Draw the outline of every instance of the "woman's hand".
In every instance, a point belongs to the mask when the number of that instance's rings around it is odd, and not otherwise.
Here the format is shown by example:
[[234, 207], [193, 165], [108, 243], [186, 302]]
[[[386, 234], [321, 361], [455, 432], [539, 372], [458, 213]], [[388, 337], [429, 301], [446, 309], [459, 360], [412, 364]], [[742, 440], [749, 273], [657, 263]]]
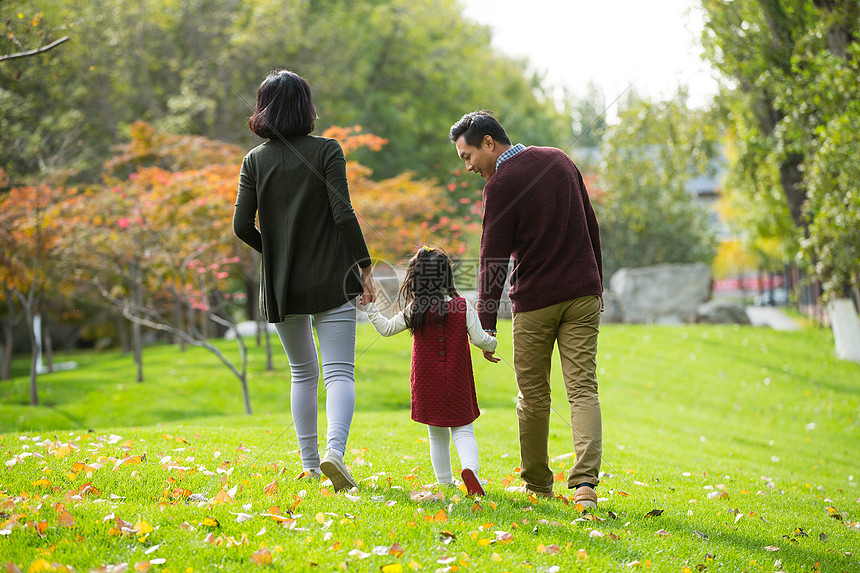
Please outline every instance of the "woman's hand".
[[361, 269], [363, 289], [363, 293], [360, 299], [361, 304], [366, 305], [375, 301], [376, 297], [374, 281], [372, 275], [372, 265]]

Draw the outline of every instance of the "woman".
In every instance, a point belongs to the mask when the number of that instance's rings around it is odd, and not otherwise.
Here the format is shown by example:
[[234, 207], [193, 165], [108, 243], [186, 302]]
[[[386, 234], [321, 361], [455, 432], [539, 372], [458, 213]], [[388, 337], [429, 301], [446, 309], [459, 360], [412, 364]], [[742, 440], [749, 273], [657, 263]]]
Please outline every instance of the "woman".
[[[284, 69], [270, 72], [258, 89], [255, 109], [248, 122], [251, 131], [268, 140], [250, 151], [243, 160], [233, 222], [234, 234], [262, 255], [260, 303], [261, 316], [275, 326], [289, 360], [291, 371], [291, 409], [305, 473], [318, 480], [323, 472], [332, 482], [335, 491], [358, 486], [343, 461], [355, 403], [354, 371], [356, 318], [355, 298], [361, 294], [365, 303], [375, 299], [370, 256], [358, 222], [350, 202], [343, 151], [336, 140], [310, 136], [317, 116], [308, 83], [300, 76]], [[317, 330], [326, 394], [327, 450], [320, 461], [317, 440], [317, 394], [319, 366], [311, 319]]]

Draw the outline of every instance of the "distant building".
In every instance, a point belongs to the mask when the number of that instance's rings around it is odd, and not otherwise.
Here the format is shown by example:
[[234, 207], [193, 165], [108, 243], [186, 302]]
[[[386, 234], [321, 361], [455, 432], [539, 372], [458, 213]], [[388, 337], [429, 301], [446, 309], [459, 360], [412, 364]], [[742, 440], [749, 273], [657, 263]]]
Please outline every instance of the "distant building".
[[[726, 170], [727, 158], [721, 154], [712, 160], [706, 172], [692, 174], [686, 185], [686, 189], [698, 202], [709, 210], [711, 224], [716, 231], [719, 240], [729, 240], [734, 238], [729, 229], [727, 222], [721, 220], [718, 208], [718, 203], [722, 188], [721, 182]], [[592, 185], [596, 180], [602, 158], [600, 147], [582, 147], [572, 149], [569, 154], [582, 172], [590, 196], [594, 199], [607, 191]]]

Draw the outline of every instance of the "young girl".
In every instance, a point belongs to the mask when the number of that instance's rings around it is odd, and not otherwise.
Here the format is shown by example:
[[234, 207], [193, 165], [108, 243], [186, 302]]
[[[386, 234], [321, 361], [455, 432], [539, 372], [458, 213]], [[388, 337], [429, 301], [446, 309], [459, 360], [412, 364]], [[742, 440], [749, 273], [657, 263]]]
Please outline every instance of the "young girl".
[[479, 466], [478, 451], [472, 423], [479, 415], [468, 341], [485, 351], [489, 360], [496, 347], [496, 340], [482, 330], [476, 311], [455, 289], [451, 261], [442, 250], [422, 246], [409, 262], [399, 298], [403, 301], [404, 309], [390, 319], [385, 318], [371, 302], [364, 307], [369, 319], [381, 336], [391, 336], [408, 329], [413, 335], [411, 374], [411, 419], [428, 425], [431, 460], [437, 481], [442, 484], [453, 484], [449, 444], [449, 435], [453, 439], [462, 467], [461, 477], [470, 495], [483, 496], [485, 492], [478, 478]]

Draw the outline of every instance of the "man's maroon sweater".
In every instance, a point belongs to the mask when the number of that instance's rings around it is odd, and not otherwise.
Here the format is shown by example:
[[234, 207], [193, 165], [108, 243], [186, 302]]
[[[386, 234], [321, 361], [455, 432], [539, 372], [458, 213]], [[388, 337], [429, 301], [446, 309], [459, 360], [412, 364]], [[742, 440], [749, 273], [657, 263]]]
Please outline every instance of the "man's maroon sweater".
[[527, 312], [588, 295], [603, 295], [602, 259], [598, 224], [579, 170], [568, 156], [558, 148], [528, 147], [523, 151], [502, 162], [483, 189], [483, 225], [480, 254], [478, 311], [483, 329], [495, 329], [499, 304], [507, 272], [509, 259], [513, 257], [514, 263], [509, 294], [514, 312]]

